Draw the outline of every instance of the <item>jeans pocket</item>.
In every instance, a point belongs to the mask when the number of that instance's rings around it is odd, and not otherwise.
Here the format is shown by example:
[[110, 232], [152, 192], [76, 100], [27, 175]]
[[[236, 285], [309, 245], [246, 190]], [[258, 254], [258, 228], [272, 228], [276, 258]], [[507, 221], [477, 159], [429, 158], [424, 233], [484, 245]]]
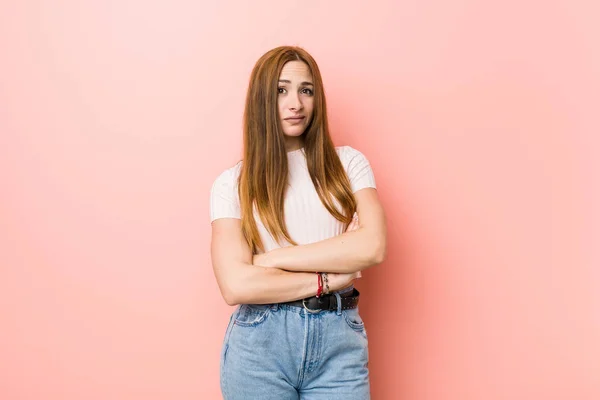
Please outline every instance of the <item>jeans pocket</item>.
[[271, 310], [271, 306], [269, 305], [241, 304], [236, 317], [234, 321], [235, 325], [246, 327], [255, 327], [263, 323], [267, 318]]
[[223, 340], [221, 351], [221, 365], [223, 365], [225, 361], [227, 351], [229, 342], [229, 338], [231, 333], [232, 326], [235, 318], [236, 313], [237, 315], [237, 310], [230, 315], [230, 317], [228, 323]]
[[366, 331], [364, 323], [359, 313], [358, 308], [351, 309], [342, 311], [343, 316], [346, 323], [349, 327], [358, 332], [362, 333], [366, 335]]
[[225, 391], [225, 378], [224, 374], [226, 365], [227, 352], [229, 348], [229, 340], [233, 326], [234, 319], [236, 314], [237, 314], [237, 310], [232, 313], [230, 317], [225, 334], [222, 345], [220, 357], [220, 386], [224, 397], [227, 398]]

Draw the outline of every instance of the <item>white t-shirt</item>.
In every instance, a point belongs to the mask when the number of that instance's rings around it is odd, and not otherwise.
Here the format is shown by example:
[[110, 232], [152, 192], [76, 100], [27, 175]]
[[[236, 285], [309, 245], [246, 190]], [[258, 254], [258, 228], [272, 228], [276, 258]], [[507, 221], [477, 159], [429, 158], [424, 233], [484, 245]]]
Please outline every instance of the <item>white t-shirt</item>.
[[[343, 223], [335, 219], [323, 205], [312, 182], [307, 168], [305, 155], [303, 149], [287, 152], [289, 169], [288, 188], [284, 201], [284, 208], [285, 222], [290, 236], [300, 245], [321, 241], [340, 234], [344, 232], [345, 227]], [[210, 206], [211, 222], [220, 218], [241, 218], [237, 181], [241, 170], [242, 160], [234, 166], [226, 170], [217, 177], [211, 188]], [[340, 146], [335, 148], [349, 179], [353, 193], [368, 187], [376, 188], [374, 174], [366, 157], [359, 151], [349, 146]], [[258, 230], [266, 252], [281, 247], [285, 247], [291, 245], [282, 238], [282, 245], [275, 241], [255, 213]]]

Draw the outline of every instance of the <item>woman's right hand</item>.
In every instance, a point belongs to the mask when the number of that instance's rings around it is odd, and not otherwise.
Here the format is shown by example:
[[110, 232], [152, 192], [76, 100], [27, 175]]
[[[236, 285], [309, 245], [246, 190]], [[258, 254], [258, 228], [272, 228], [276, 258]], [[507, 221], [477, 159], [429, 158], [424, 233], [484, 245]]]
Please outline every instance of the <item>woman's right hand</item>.
[[346, 288], [352, 285], [355, 279], [359, 278], [360, 272], [355, 272], [353, 273], [328, 273], [328, 279], [329, 287], [330, 291], [338, 291]]

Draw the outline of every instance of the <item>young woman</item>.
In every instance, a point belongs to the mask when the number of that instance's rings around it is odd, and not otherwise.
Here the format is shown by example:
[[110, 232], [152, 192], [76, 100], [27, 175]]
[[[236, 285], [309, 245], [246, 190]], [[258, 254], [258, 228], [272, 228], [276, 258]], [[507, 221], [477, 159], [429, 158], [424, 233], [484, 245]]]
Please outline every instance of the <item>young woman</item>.
[[384, 214], [375, 189], [375, 180], [369, 162], [362, 153], [349, 146], [334, 147], [329, 134], [324, 89], [318, 66], [312, 57], [302, 48], [283, 46], [269, 51], [258, 60], [251, 74], [244, 115], [244, 156], [242, 161], [220, 174], [211, 188], [212, 260], [214, 272], [223, 297], [229, 305], [237, 305], [227, 328], [221, 354], [221, 389], [225, 400], [249, 400], [326, 399], [369, 400], [368, 347], [366, 331], [358, 310], [359, 293], [352, 284], [362, 270], [382, 262], [386, 252], [386, 231]]

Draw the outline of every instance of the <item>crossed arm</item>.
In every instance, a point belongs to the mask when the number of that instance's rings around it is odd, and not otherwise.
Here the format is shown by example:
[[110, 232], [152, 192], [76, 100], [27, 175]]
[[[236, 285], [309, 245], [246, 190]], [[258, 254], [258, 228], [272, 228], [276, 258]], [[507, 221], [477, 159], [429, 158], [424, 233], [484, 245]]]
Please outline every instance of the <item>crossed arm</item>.
[[365, 188], [355, 193], [358, 214], [360, 223], [341, 235], [319, 242], [306, 245], [294, 246], [277, 249], [261, 255], [253, 255], [242, 234], [240, 220], [229, 218], [214, 220], [212, 227], [211, 253], [213, 268], [222, 296], [229, 305], [244, 303], [272, 303], [296, 300], [316, 295], [315, 271], [336, 273], [333, 290], [339, 289], [352, 282], [356, 277], [355, 273], [382, 262], [386, 253], [386, 226], [384, 213], [375, 189]]
[[274, 267], [289, 271], [304, 272], [321, 272], [350, 273], [359, 271], [380, 263], [384, 260], [386, 253], [386, 225], [384, 212], [374, 188], [366, 188], [354, 193], [357, 201], [357, 212], [360, 217], [358, 226], [340, 235], [318, 242], [304, 245], [279, 248], [263, 254], [255, 255], [253, 264], [268, 267]]

